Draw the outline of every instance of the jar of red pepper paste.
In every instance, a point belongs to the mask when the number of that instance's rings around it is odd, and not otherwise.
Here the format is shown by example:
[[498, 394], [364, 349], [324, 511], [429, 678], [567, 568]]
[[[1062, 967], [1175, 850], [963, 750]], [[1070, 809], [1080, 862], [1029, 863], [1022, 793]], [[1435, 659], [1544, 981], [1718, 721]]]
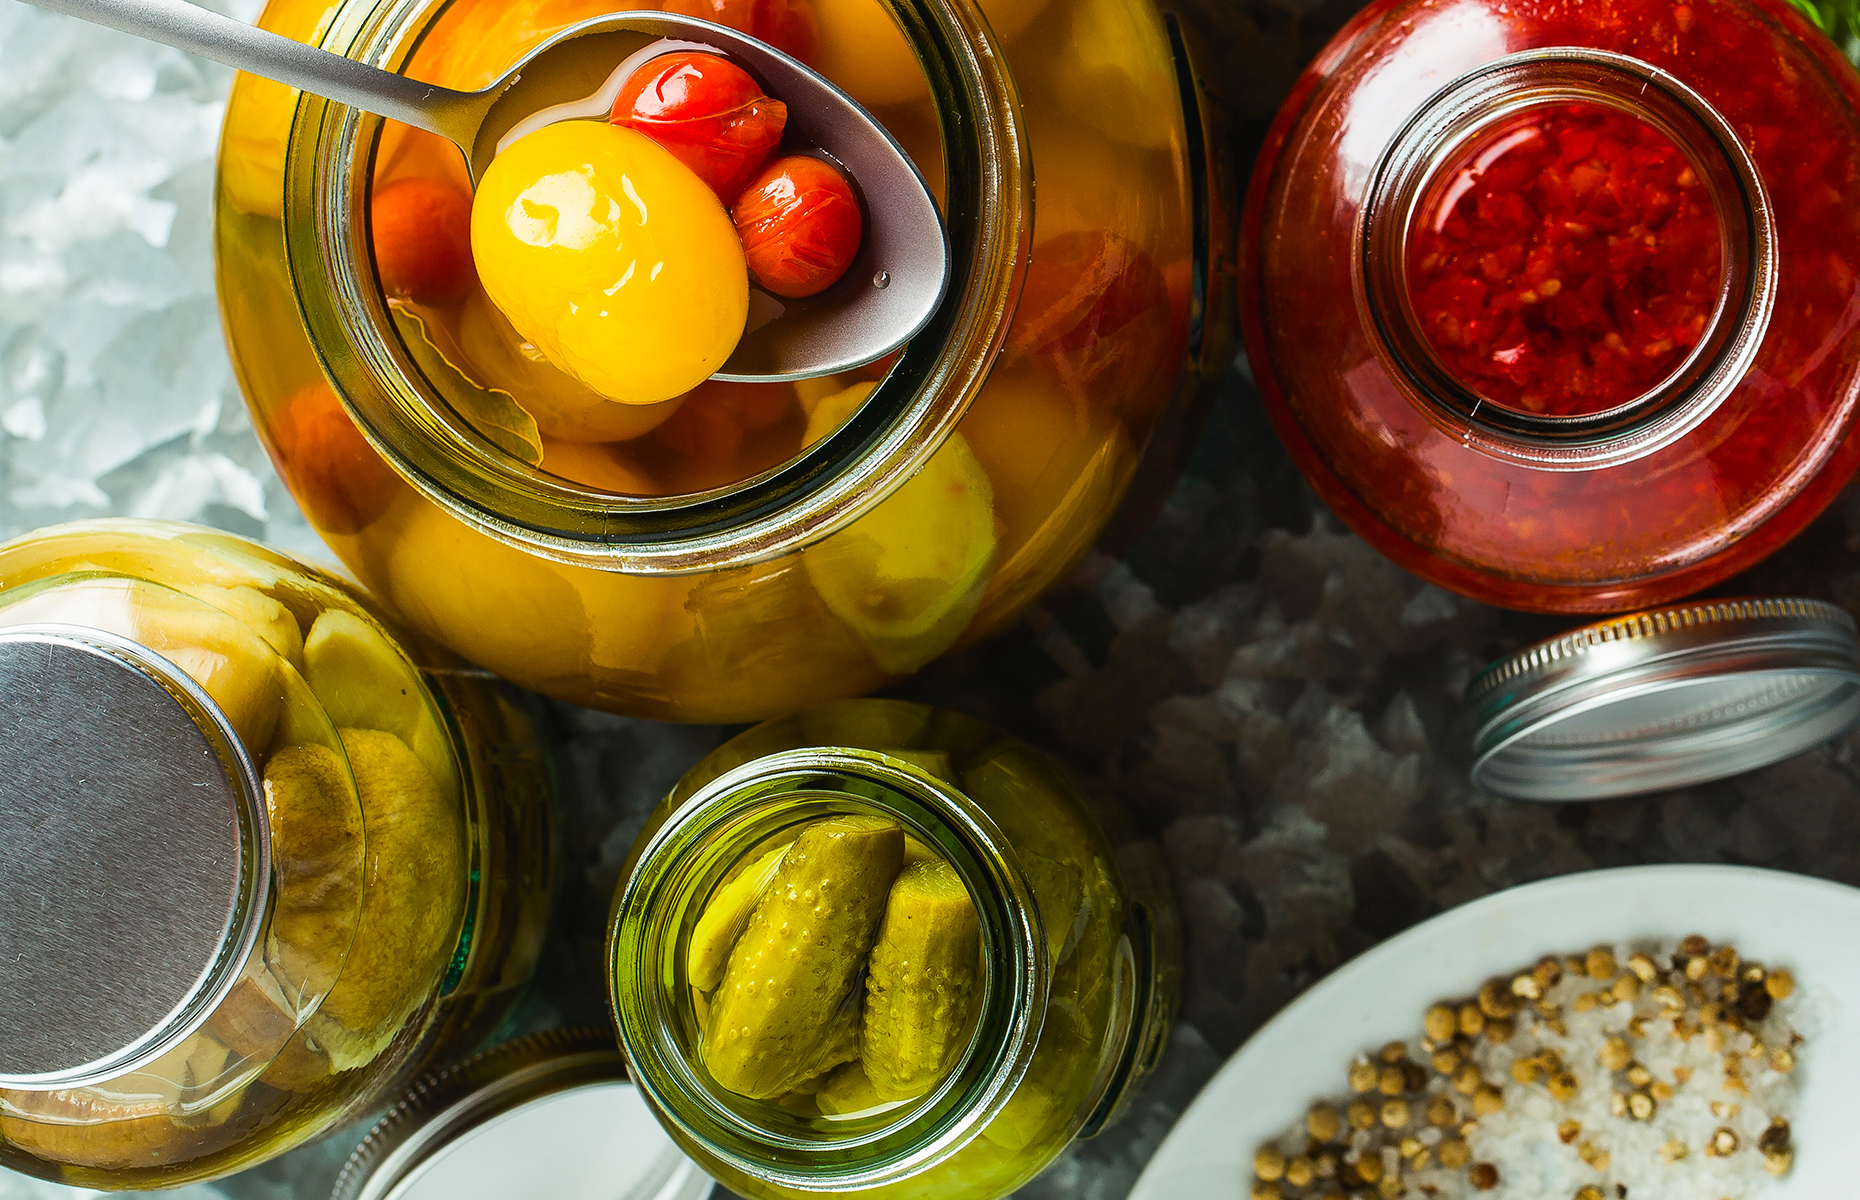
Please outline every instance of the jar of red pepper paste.
[[1608, 612], [1663, 602], [1702, 589], [1766, 555], [1816, 517], [1860, 463], [1860, 442], [1850, 437], [1860, 377], [1860, 77], [1821, 34], [1781, 0], [1386, 0], [1363, 11], [1307, 69], [1279, 114], [1253, 177], [1243, 229], [1241, 307], [1249, 357], [1271, 418], [1307, 478], [1335, 512], [1390, 557], [1436, 583], [1490, 603], [1549, 612]]

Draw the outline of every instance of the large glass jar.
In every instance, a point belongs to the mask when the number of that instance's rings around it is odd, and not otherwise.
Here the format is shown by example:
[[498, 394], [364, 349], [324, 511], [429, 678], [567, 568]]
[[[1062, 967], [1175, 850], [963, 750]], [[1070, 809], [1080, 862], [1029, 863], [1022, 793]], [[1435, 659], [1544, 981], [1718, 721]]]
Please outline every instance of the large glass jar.
[[375, 1107], [407, 1078], [491, 1035], [525, 987], [540, 947], [550, 900], [549, 772], [518, 694], [390, 624], [354, 590], [264, 547], [206, 529], [164, 522], [98, 521], [54, 527], [0, 546], [0, 878], [0, 1009], [0, 1165], [71, 1185], [107, 1189], [169, 1187], [223, 1175], [277, 1155]]
[[1442, 585], [1493, 603], [1542, 611], [1609, 612], [1664, 603], [1750, 566], [1807, 525], [1853, 474], [1860, 448], [1851, 431], [1860, 390], [1860, 211], [1848, 201], [1860, 179], [1860, 75], [1785, 0], [1588, 0], [1385, 0], [1364, 10], [1311, 65], [1280, 112], [1252, 181], [1243, 233], [1241, 304], [1249, 357], [1275, 424], [1307, 478], [1342, 519], [1402, 565]]
[[[784, 0], [783, 4], [685, 4], [676, 10], [746, 24], [815, 66], [868, 108], [908, 151], [940, 201], [954, 255], [950, 289], [928, 328], [891, 360], [833, 377], [778, 384], [709, 384], [665, 405], [624, 407], [594, 399], [515, 337], [473, 276], [443, 295], [390, 295], [377, 268], [390, 188], [450, 197], [420, 212], [464, 213], [468, 191], [457, 152], [427, 135], [247, 76], [234, 85], [221, 149], [216, 244], [223, 313], [234, 362], [261, 436], [312, 523], [361, 580], [423, 631], [507, 678], [572, 702], [665, 719], [718, 722], [754, 719], [874, 689], [1002, 628], [1067, 571], [1105, 524], [1146, 454], [1175, 454], [1198, 386], [1224, 366], [1226, 256], [1217, 137], [1201, 109], [1181, 30], [1148, 0], [952, 0], [907, 6], [888, 0]], [[439, 84], [478, 88], [555, 31], [622, 6], [610, 0], [271, 0], [260, 21], [270, 29]], [[756, 24], [766, 9], [800, 22], [802, 35]]]
[[640, 834], [623, 874], [610, 927], [613, 1007], [633, 1079], [675, 1140], [715, 1177], [746, 1197], [793, 1197], [821, 1192], [992, 1200], [1031, 1178], [1075, 1138], [1096, 1132], [1134, 1092], [1159, 1055], [1176, 1005], [1176, 948], [1166, 874], [1152, 845], [1113, 845], [1079, 793], [1044, 755], [984, 724], [955, 713], [899, 701], [843, 701], [758, 726], [713, 752], [677, 785]]

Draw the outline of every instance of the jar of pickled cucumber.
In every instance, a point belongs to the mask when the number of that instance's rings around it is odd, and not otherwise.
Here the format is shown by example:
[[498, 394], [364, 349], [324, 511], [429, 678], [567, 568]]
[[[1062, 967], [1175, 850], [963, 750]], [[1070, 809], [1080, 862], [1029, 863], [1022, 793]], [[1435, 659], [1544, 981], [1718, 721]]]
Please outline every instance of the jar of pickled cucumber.
[[[527, 274], [474, 241], [471, 186], [457, 150], [433, 136], [245, 75], [233, 86], [220, 153], [215, 241], [221, 306], [235, 367], [261, 438], [314, 527], [361, 580], [420, 630], [514, 682], [572, 702], [667, 720], [749, 721], [876, 689], [1008, 625], [1090, 547], [1139, 472], [1167, 478], [1210, 378], [1227, 362], [1230, 270], [1221, 147], [1179, 24], [1148, 0], [730, 0], [671, 0], [670, 10], [730, 23], [809, 64], [867, 108], [910, 156], [939, 204], [952, 252], [949, 284], [927, 327], [894, 356], [828, 376], [759, 384], [711, 379], [667, 399], [621, 404], [590, 383], [610, 361], [564, 367], [566, 351], [486, 288], [498, 270], [550, 288], [583, 262], [563, 253]], [[623, 6], [608, 0], [270, 0], [263, 26], [439, 85], [477, 89], [554, 33]], [[642, 371], [691, 350], [716, 321], [744, 323], [741, 276], [649, 313], [661, 336], [622, 359]], [[676, 242], [686, 220], [731, 221], [685, 192], [650, 209]], [[649, 260], [598, 279], [634, 289], [660, 277]], [[523, 217], [502, 241], [555, 238], [556, 224]], [[749, 291], [750, 324], [790, 303]], [[562, 90], [593, 89], [614, 65], [604, 60]]]
[[0, 547], [0, 855], [0, 1165], [65, 1184], [104, 1189], [164, 1188], [223, 1175], [280, 1154], [372, 1109], [410, 1076], [492, 1034], [525, 986], [542, 941], [550, 892], [548, 770], [518, 695], [389, 624], [355, 590], [258, 545], [210, 530], [166, 522], [99, 521], [53, 527]]
[[789, 1197], [818, 1192], [986, 1199], [1011, 1193], [1079, 1137], [1096, 1133], [1118, 1110], [1158, 1058], [1177, 1002], [1176, 942], [1165, 872], [1140, 842], [1117, 849], [1060, 769], [1033, 749], [974, 719], [916, 704], [871, 700], [840, 702], [758, 726], [716, 750], [685, 777], [648, 821], [624, 870], [610, 925], [612, 1004], [633, 1079], [675, 1140], [711, 1174], [745, 1197]]

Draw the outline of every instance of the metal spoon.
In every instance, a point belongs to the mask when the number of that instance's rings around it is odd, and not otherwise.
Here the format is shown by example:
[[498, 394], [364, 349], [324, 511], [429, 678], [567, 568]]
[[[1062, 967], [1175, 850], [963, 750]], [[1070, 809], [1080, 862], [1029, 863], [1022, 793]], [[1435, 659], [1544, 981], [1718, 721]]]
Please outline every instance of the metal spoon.
[[621, 82], [619, 66], [662, 39], [722, 52], [747, 70], [789, 110], [782, 148], [821, 151], [844, 168], [865, 200], [866, 232], [859, 256], [842, 280], [819, 296], [793, 302], [752, 296], [751, 327], [716, 378], [750, 382], [806, 378], [846, 370], [881, 358], [914, 337], [934, 313], [948, 284], [949, 250], [945, 230], [923, 178], [890, 135], [850, 97], [815, 72], [760, 41], [709, 21], [657, 12], [621, 12], [581, 22], [539, 45], [487, 88], [463, 93], [424, 83], [277, 35], [179, 0], [27, 0], [34, 5], [175, 47], [445, 137], [461, 150], [475, 184], [510, 131], [526, 132], [540, 122], [601, 114]]

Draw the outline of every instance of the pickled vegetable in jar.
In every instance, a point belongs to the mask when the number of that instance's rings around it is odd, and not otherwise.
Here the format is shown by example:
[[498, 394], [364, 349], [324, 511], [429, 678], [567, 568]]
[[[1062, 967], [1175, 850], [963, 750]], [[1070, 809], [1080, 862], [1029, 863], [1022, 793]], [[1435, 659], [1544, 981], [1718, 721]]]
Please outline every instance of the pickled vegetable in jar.
[[895, 1196], [1002, 1197], [1034, 1175], [1076, 1137], [1095, 1133], [1134, 1092], [1160, 1052], [1176, 1002], [1176, 967], [1164, 873], [1131, 847], [1118, 852], [1064, 775], [1036, 751], [962, 715], [897, 701], [846, 701], [759, 726], [715, 751], [681, 781], [643, 830], [624, 871], [610, 927], [614, 1011], [633, 1076], [674, 1138], [712, 1175], [746, 1197], [790, 1197], [817, 1191]]
[[[955, 253], [946, 299], [927, 329], [895, 356], [827, 377], [754, 383], [707, 378], [664, 399], [623, 392], [607, 368], [677, 377], [711, 361], [710, 338], [875, 282], [847, 225], [863, 211], [857, 185], [789, 135], [770, 143], [780, 101], [683, 51], [645, 58], [609, 121], [566, 122], [513, 142], [510, 187], [475, 203], [456, 149], [430, 135], [241, 76], [229, 104], [216, 210], [219, 289], [233, 360], [261, 438], [312, 524], [361, 580], [425, 633], [514, 682], [577, 703], [670, 720], [747, 721], [878, 688], [1006, 627], [1079, 559], [1122, 499], [1149, 445], [1174, 446], [1196, 390], [1225, 364], [1224, 308], [1205, 288], [1224, 273], [1218, 140], [1198, 97], [1180, 29], [1146, 0], [986, 0], [987, 31], [954, 2], [906, 12], [879, 0], [789, 0], [779, 5], [697, 6], [799, 57], [849, 93], [896, 138], [940, 201]], [[272, 0], [260, 23], [449, 87], [478, 88], [549, 36], [614, 8], [600, 0], [474, 0], [409, 6]], [[640, 343], [623, 354], [564, 332], [564, 307], [597, 312], [700, 266], [716, 279], [724, 228], [744, 257], [730, 281], [639, 304]], [[610, 216], [664, 230], [652, 253], [612, 254]], [[560, 86], [590, 94], [616, 65], [603, 60]], [[334, 207], [293, 198], [333, 187], [346, 198]]]
[[368, 1111], [406, 1076], [489, 1035], [526, 984], [546, 922], [549, 894], [547, 773], [527, 714], [513, 690], [452, 671], [456, 660], [397, 630], [357, 593], [309, 568], [236, 537], [174, 523], [108, 520], [58, 526], [0, 545], [0, 740], [9, 768], [0, 784], [0, 900], [10, 914], [0, 940], [0, 1164], [64, 1184], [107, 1189], [170, 1187], [224, 1175], [278, 1155]]
[[1661, 603], [1711, 585], [1766, 555], [1809, 523], [1853, 474], [1860, 446], [1850, 435], [1860, 374], [1860, 331], [1844, 315], [1854, 302], [1860, 219], [1843, 199], [1860, 179], [1860, 78], [1827, 40], [1783, 0], [1738, 0], [1706, 5], [1640, 0], [1415, 3], [1392, 0], [1367, 7], [1313, 63], [1278, 116], [1251, 186], [1243, 234], [1241, 306], [1250, 358], [1270, 415], [1297, 463], [1334, 512], [1385, 553], [1430, 580], [1487, 602], [1542, 611], [1609, 612]]

